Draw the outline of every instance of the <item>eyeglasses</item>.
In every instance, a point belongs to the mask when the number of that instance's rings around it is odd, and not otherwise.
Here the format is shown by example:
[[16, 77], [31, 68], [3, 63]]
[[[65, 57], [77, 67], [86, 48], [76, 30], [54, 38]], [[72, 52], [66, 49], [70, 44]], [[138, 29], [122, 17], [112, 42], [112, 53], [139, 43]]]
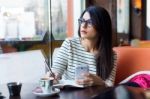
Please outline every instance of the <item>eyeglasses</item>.
[[79, 25], [82, 25], [84, 23], [85, 26], [92, 27], [93, 25], [93, 21], [90, 19], [86, 20], [81, 18], [79, 20], [78, 18]]

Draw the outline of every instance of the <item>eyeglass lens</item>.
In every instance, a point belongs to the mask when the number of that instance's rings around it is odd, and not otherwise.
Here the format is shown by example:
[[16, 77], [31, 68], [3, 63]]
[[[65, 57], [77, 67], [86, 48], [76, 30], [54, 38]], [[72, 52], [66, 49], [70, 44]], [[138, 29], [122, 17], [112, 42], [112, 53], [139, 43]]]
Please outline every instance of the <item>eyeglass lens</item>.
[[93, 23], [91, 19], [86, 20], [84, 19], [78, 19], [79, 25], [83, 24], [84, 22], [84, 25], [89, 26], [93, 26]]

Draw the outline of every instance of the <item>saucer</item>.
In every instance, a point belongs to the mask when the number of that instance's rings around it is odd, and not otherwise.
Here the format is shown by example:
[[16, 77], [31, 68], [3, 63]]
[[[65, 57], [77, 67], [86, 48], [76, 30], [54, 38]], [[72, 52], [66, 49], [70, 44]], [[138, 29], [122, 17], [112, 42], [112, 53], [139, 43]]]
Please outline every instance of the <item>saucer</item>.
[[46, 97], [58, 94], [60, 91], [60, 89], [56, 88], [55, 87], [51, 93], [43, 93], [40, 87], [37, 87], [31, 92], [37, 96], [44, 97]]

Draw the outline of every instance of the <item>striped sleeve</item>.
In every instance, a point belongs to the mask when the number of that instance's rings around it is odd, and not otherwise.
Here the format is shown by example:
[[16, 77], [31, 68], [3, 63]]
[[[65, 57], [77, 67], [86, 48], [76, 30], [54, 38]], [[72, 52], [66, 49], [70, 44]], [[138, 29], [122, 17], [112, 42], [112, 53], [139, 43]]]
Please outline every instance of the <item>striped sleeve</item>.
[[110, 77], [109, 75], [108, 79], [105, 80], [106, 87], [107, 86], [113, 86], [115, 81], [116, 71], [117, 66], [116, 68], [117, 62], [117, 57], [116, 53], [114, 53], [113, 58], [113, 63], [114, 67], [111, 72]]
[[69, 40], [67, 38], [63, 43], [56, 55], [54, 60], [53, 61], [52, 71], [55, 73], [59, 74], [61, 76], [63, 74], [67, 67], [68, 63], [68, 58], [69, 54], [68, 56], [69, 53], [68, 53], [70, 46]]

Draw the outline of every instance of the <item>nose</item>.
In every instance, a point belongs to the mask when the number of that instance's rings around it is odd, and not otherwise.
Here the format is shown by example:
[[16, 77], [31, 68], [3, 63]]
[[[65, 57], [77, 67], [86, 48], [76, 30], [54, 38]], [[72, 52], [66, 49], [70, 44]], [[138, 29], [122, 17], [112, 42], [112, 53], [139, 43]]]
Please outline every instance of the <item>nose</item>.
[[80, 25], [84, 28], [87, 28], [87, 24], [88, 23], [84, 22]]

